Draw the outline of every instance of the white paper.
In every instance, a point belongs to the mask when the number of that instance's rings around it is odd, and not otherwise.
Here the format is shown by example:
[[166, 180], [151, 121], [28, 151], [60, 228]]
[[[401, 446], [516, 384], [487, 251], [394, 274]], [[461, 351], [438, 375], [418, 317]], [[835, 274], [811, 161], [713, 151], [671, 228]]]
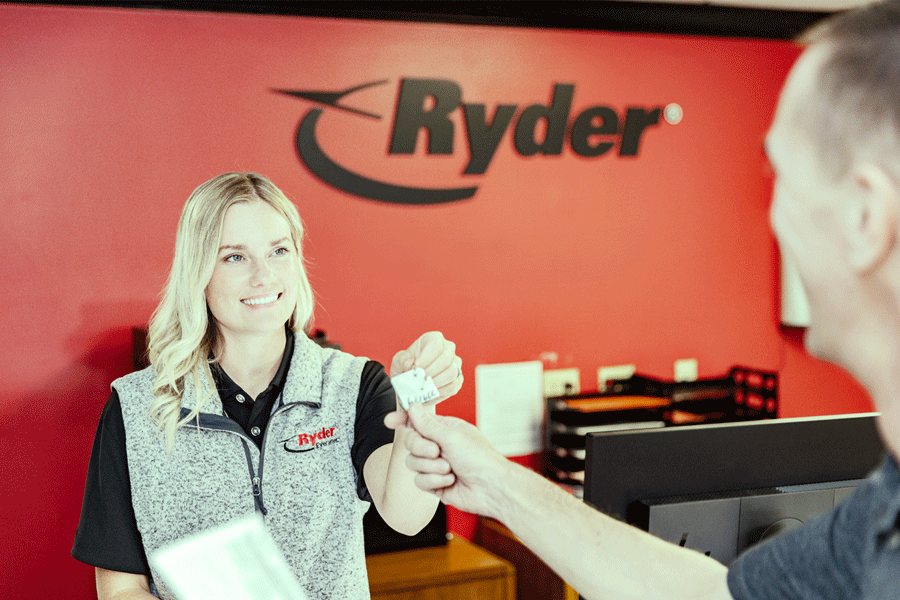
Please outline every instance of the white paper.
[[506, 456], [521, 456], [541, 451], [543, 444], [542, 428], [544, 417], [543, 376], [543, 364], [539, 361], [516, 363], [478, 365], [475, 369], [476, 410], [477, 426], [497, 450]]
[[308, 600], [259, 514], [251, 514], [222, 526], [191, 536], [160, 549], [150, 555], [149, 561], [179, 600]]

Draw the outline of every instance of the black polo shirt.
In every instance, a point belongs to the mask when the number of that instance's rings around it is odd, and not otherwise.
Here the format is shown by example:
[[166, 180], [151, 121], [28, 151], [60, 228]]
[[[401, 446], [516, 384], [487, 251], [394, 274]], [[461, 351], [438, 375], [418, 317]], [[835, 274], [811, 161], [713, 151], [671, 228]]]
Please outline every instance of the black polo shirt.
[[256, 444], [261, 449], [263, 436], [273, 408], [284, 387], [294, 348], [294, 336], [292, 332], [288, 332], [280, 366], [268, 387], [254, 399], [235, 383], [218, 363], [211, 363], [211, 372], [226, 414], [240, 425]]
[[[117, 393], [114, 389], [102, 412], [91, 454], [81, 515], [71, 555], [81, 562], [109, 570], [149, 575], [150, 571], [131, 502], [131, 490], [125, 443], [125, 430], [121, 406]], [[363, 467], [369, 456], [378, 448], [393, 441], [393, 431], [384, 426], [383, 417], [397, 407], [394, 392], [383, 365], [369, 360], [363, 368], [356, 406], [355, 439], [351, 454], [358, 481], [358, 497], [371, 502], [371, 496], [365, 485]], [[228, 416], [238, 422], [259, 445], [272, 408], [285, 383], [294, 343], [293, 334], [289, 333], [280, 367], [268, 388], [253, 401], [220, 369], [213, 369], [214, 378]], [[255, 427], [259, 427], [260, 435], [252, 434]], [[245, 396], [242, 403], [237, 395]]]

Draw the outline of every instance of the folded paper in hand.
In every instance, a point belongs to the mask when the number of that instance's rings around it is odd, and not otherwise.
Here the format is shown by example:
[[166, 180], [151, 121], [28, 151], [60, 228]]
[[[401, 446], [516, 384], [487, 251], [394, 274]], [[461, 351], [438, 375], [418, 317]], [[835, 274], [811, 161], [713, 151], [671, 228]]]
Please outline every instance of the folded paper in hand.
[[255, 513], [226, 524], [183, 539], [160, 549], [149, 556], [150, 563], [179, 600], [308, 600], [266, 527], [261, 516]]

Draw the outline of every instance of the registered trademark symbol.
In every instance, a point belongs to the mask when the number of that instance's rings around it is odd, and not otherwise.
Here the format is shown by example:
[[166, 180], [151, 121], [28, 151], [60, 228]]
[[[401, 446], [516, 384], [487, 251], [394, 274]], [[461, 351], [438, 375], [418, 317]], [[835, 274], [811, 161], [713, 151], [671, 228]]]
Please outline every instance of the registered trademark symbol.
[[681, 106], [675, 103], [671, 103], [664, 108], [664, 119], [670, 124], [674, 125], [679, 123], [683, 117], [683, 110]]

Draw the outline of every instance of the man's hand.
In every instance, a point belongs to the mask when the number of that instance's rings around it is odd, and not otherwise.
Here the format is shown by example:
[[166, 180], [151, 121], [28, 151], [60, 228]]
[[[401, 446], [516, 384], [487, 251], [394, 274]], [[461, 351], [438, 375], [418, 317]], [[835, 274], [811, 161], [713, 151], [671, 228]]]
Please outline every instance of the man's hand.
[[507, 525], [516, 537], [582, 595], [592, 600], [603, 598], [653, 599], [731, 600], [726, 581], [727, 568], [703, 554], [665, 542], [645, 532], [602, 514], [529, 469], [506, 459], [493, 449], [478, 429], [464, 420], [432, 414], [421, 405], [412, 405], [408, 412], [409, 423], [403, 440], [409, 451], [405, 464], [416, 473], [415, 485], [438, 496], [443, 501], [465, 511], [495, 518]]
[[[415, 484], [421, 489], [435, 494], [444, 502], [466, 511], [498, 518], [500, 513], [496, 491], [496, 485], [510, 463], [491, 446], [478, 429], [466, 421], [454, 417], [435, 415], [421, 406], [412, 405], [407, 413], [410, 429], [403, 440], [410, 453], [406, 460], [407, 466], [416, 473]], [[386, 420], [390, 428], [393, 422]]]
[[[365, 480], [377, 509], [386, 523], [396, 530], [407, 535], [414, 535], [431, 520], [437, 505], [437, 499], [428, 493], [424, 493], [414, 482], [415, 473], [406, 467], [408, 456], [406, 438], [413, 431], [408, 428], [407, 412], [398, 409], [385, 416], [385, 424], [395, 431], [394, 441], [374, 451], [367, 460], [363, 469]], [[437, 403], [457, 393], [462, 385], [461, 359], [455, 355], [455, 344], [446, 340], [440, 332], [430, 332], [421, 336], [406, 350], [399, 352], [394, 356], [390, 369], [391, 378], [417, 367], [422, 368], [432, 379], [440, 394], [437, 398], [417, 407], [422, 410], [434, 412]]]
[[394, 356], [390, 369], [390, 376], [392, 377], [417, 367], [424, 369], [427, 375], [431, 377], [439, 391], [440, 397], [426, 404], [432, 406], [456, 394], [461, 388], [464, 380], [461, 368], [462, 360], [455, 353], [456, 346], [453, 342], [446, 340], [440, 332], [428, 332], [419, 337], [407, 350], [402, 350]]

